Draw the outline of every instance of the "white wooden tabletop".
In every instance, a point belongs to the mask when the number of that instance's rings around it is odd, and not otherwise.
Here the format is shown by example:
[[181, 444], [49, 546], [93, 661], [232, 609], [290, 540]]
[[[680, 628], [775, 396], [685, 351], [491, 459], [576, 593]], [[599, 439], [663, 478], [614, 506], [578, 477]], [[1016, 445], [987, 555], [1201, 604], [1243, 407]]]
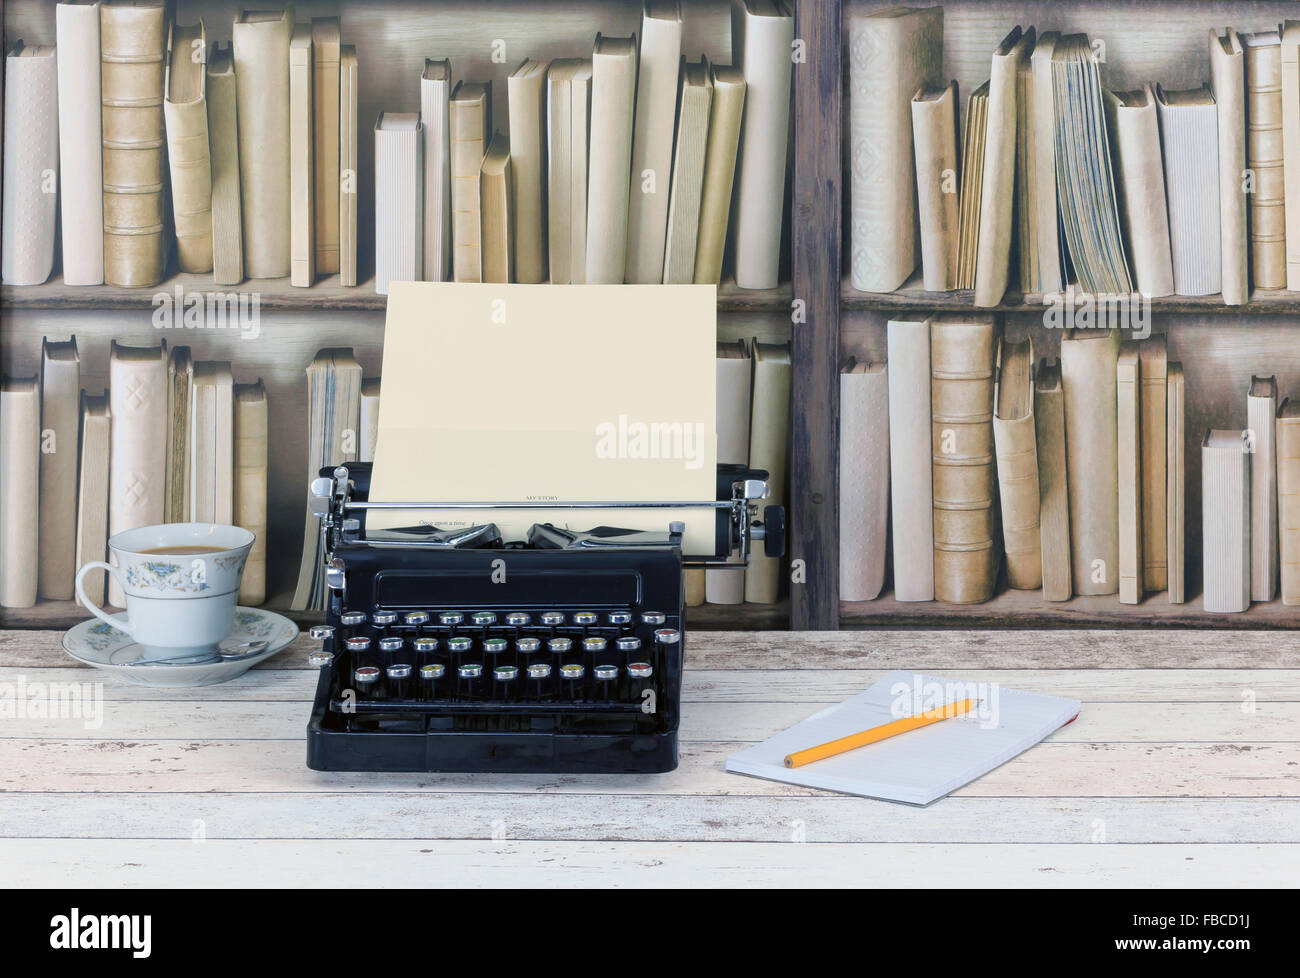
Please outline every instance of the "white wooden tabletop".
[[[369, 885], [644, 886], [696, 885], [1001, 886], [1277, 886], [1300, 879], [1300, 635], [1282, 632], [1110, 631], [951, 631], [812, 633], [694, 632], [688, 641], [679, 770], [660, 776], [325, 774], [306, 768], [304, 734], [316, 673], [305, 665], [306, 639], [234, 682], [192, 690], [152, 690], [103, 679], [102, 726], [14, 705], [14, 696], [34, 683], [101, 680], [63, 654], [56, 631], [0, 631], [0, 864], [8, 885], [127, 886]], [[1085, 704], [1078, 720], [1018, 758], [925, 809], [836, 795], [724, 773], [724, 757], [860, 690], [897, 667], [1079, 698]]]

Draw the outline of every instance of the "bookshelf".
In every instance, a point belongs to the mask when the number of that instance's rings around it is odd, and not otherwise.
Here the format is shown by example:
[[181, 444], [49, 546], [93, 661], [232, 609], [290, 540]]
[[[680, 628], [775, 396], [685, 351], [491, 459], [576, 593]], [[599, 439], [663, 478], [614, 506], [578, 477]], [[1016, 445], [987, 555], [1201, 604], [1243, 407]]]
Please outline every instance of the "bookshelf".
[[[351, 346], [368, 377], [381, 374], [385, 298], [373, 291], [374, 121], [381, 111], [411, 112], [419, 110], [419, 78], [426, 57], [450, 58], [454, 78], [492, 79], [494, 128], [506, 127], [506, 76], [522, 59], [586, 56], [597, 32], [620, 37], [640, 32], [641, 0], [571, 0], [562, 4], [531, 0], [500, 0], [487, 5], [463, 0], [298, 0], [293, 4], [298, 24], [323, 15], [341, 17], [344, 43], [356, 45], [360, 64], [358, 214], [359, 286], [342, 288], [336, 276], [320, 278], [310, 288], [294, 288], [287, 279], [248, 280], [234, 287], [214, 286], [210, 275], [180, 274], [174, 264], [160, 286], [144, 289], [65, 286], [56, 259], [54, 276], [42, 286], [0, 286], [0, 366], [11, 376], [39, 373], [41, 337], [78, 337], [83, 387], [95, 394], [107, 387], [109, 342], [128, 344], [190, 345], [195, 360], [231, 360], [236, 382], [265, 381], [270, 409], [268, 516], [268, 609], [286, 612], [296, 578], [305, 495], [306, 367], [318, 348]], [[783, 285], [771, 290], [744, 290], [729, 279], [729, 262], [718, 290], [718, 338], [784, 342], [792, 339], [791, 243], [812, 228], [794, 229], [787, 207], [783, 245]], [[152, 319], [157, 296], [184, 292], [256, 294], [261, 317], [254, 332], [235, 328], [157, 329]], [[683, 0], [683, 55], [731, 63], [731, 16], [729, 0]], [[812, 619], [786, 599], [772, 605], [700, 606], [689, 611], [692, 628], [777, 629], [807, 626]], [[12, 0], [2, 6], [4, 37], [52, 44], [55, 40], [55, 4], [47, 0]], [[228, 42], [239, 0], [169, 0], [172, 15], [182, 24], [204, 19], [210, 41]], [[0, 609], [0, 627], [65, 629], [87, 616], [73, 601], [42, 601], [31, 609]], [[791, 529], [791, 552], [820, 552], [815, 521]], [[834, 368], [835, 318], [819, 311], [814, 320], [827, 350], [827, 377]], [[820, 455], [828, 458], [834, 448], [820, 419], [803, 427], [823, 443]], [[838, 36], [837, 13], [835, 30], [823, 37], [828, 46]], [[819, 264], [806, 266], [803, 275], [821, 274]], [[796, 90], [804, 85], [802, 70], [794, 71]], [[299, 622], [311, 622], [312, 615], [290, 613]], [[838, 137], [827, 147], [838, 153]]]

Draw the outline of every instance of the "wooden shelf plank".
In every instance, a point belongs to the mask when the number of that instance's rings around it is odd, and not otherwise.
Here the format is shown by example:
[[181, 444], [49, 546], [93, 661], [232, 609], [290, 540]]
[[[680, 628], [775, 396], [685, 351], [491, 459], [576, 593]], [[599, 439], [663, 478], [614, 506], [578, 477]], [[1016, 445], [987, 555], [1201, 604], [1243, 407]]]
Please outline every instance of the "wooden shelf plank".
[[841, 628], [907, 627], [1018, 628], [1133, 628], [1260, 629], [1300, 629], [1300, 607], [1283, 605], [1280, 600], [1252, 605], [1249, 611], [1235, 615], [1204, 612], [1200, 594], [1190, 595], [1184, 604], [1170, 604], [1163, 593], [1150, 594], [1138, 605], [1122, 605], [1116, 596], [1077, 596], [1066, 602], [1044, 602], [1040, 591], [1021, 591], [1006, 589], [984, 604], [958, 605], [936, 602], [899, 602], [890, 593], [870, 602], [841, 602]]
[[[154, 288], [132, 289], [109, 286], [67, 286], [58, 275], [41, 286], [5, 286], [0, 289], [0, 303], [7, 308], [74, 310], [154, 309], [156, 295], [176, 296], [178, 287], [183, 295], [196, 293], [244, 296], [257, 295], [260, 311], [385, 311], [387, 297], [375, 293], [373, 277], [354, 287], [343, 287], [337, 275], [322, 278], [309, 288], [295, 288], [285, 279], [249, 279], [236, 286], [215, 286], [210, 275], [177, 273]], [[723, 312], [790, 311], [792, 291], [789, 282], [771, 290], [748, 290], [737, 287], [729, 278], [718, 286], [718, 309]]]
[[[892, 311], [897, 310], [1026, 313], [1039, 313], [1044, 308], [1041, 293], [1024, 293], [1009, 289], [997, 307], [975, 308], [973, 290], [959, 290], [951, 292], [928, 292], [923, 287], [919, 271], [893, 293], [862, 292], [854, 288], [847, 277], [842, 281], [841, 304], [843, 309], [857, 311]], [[1300, 292], [1254, 290], [1248, 303], [1235, 306], [1224, 305], [1221, 295], [1198, 297], [1170, 296], [1150, 299], [1152, 313], [1188, 313], [1244, 316], [1253, 315], [1300, 315]]]

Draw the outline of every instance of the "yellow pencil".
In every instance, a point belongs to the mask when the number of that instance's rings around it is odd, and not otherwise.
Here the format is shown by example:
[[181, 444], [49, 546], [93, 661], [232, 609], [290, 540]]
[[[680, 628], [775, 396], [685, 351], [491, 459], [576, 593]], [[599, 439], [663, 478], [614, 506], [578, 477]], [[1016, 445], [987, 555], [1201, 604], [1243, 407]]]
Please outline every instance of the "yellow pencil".
[[785, 768], [793, 768], [830, 757], [916, 729], [942, 720], [969, 712], [979, 702], [973, 698], [961, 701], [897, 720], [825, 743], [789, 754], [784, 759]]

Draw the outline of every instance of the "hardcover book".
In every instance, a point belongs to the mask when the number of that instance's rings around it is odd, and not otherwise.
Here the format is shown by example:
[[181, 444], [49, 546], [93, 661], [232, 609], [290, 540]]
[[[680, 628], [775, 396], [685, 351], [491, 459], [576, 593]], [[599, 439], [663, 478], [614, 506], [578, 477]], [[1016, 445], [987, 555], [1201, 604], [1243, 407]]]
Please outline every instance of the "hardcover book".
[[840, 373], [839, 505], [840, 509], [839, 588], [841, 601], [865, 601], [877, 599], [884, 585], [888, 534], [890, 470], [889, 421], [889, 388], [887, 364], [860, 362], [850, 359]]
[[164, 117], [166, 126], [178, 263], [181, 272], [202, 273], [213, 270], [212, 175], [209, 142], [206, 57], [208, 43], [202, 19], [197, 25], [188, 27], [172, 26], [165, 79]]
[[77, 495], [79, 404], [80, 398], [80, 361], [75, 336], [64, 342], [42, 341], [41, 394], [41, 425], [38, 588], [41, 598], [67, 600], [73, 597]]
[[56, 224], [57, 187], [50, 188], [48, 175], [59, 172], [58, 86], [57, 65], [54, 46], [27, 46], [20, 40], [6, 57], [3, 190], [3, 247], [0, 251], [0, 280], [9, 285], [37, 285], [46, 282], [53, 268]]
[[423, 281], [445, 281], [450, 278], [451, 260], [451, 217], [450, 108], [451, 77], [450, 62], [446, 60], [426, 60], [421, 79], [421, 122], [424, 133], [424, 196]]
[[102, 285], [104, 270], [103, 238], [100, 0], [68, 0], [56, 6], [56, 35], [59, 115], [58, 124], [62, 236], [62, 274], [65, 285]]

